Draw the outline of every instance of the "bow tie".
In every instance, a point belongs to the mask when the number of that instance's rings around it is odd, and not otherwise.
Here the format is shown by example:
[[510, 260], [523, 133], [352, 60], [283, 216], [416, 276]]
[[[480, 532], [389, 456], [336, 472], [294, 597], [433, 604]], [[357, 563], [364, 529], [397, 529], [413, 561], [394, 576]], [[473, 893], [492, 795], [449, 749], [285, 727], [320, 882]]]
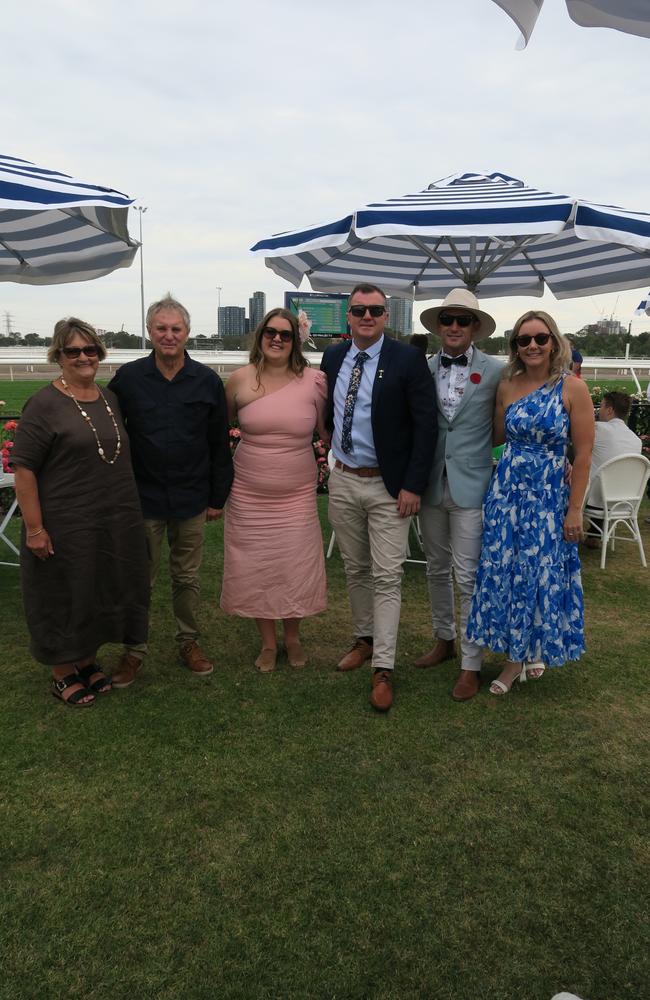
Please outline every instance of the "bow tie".
[[468, 364], [468, 360], [467, 355], [463, 354], [457, 357], [448, 357], [441, 354], [440, 361], [443, 367], [448, 368], [455, 364], [462, 366], [466, 366]]

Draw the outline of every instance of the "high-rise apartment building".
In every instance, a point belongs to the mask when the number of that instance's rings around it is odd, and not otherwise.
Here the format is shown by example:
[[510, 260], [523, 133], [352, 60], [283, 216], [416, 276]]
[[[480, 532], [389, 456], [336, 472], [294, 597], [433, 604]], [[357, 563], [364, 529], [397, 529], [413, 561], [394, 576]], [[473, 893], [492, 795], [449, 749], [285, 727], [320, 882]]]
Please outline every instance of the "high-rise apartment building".
[[411, 335], [413, 331], [413, 323], [412, 319], [413, 307], [413, 301], [398, 297], [392, 296], [388, 300], [388, 304], [389, 316], [387, 325], [393, 330], [405, 337]]
[[254, 331], [263, 318], [266, 312], [266, 294], [261, 291], [255, 291], [249, 299], [249, 325], [251, 331]]
[[221, 338], [227, 337], [242, 336], [246, 334], [246, 317], [244, 307], [234, 306], [223, 306], [218, 308], [218, 331]]

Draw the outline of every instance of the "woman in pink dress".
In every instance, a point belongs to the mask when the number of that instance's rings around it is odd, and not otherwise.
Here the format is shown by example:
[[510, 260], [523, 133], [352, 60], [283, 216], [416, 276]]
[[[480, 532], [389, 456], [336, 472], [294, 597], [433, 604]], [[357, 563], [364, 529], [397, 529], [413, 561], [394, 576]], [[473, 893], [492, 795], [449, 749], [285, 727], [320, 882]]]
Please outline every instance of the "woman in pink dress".
[[262, 649], [254, 664], [262, 673], [275, 670], [278, 646], [275, 621], [282, 619], [285, 650], [290, 666], [303, 667], [307, 660], [300, 642], [299, 628], [301, 619], [326, 609], [326, 583], [322, 539], [316, 503], [317, 468], [312, 443], [314, 427], [324, 436], [324, 411], [327, 392], [325, 375], [310, 368], [302, 352], [298, 321], [291, 312], [277, 307], [266, 314], [255, 333], [248, 364], [232, 373], [225, 386], [230, 418], [240, 420], [241, 438], [234, 457], [235, 479], [225, 511], [224, 571], [221, 606], [227, 613], [254, 618], [262, 639]]

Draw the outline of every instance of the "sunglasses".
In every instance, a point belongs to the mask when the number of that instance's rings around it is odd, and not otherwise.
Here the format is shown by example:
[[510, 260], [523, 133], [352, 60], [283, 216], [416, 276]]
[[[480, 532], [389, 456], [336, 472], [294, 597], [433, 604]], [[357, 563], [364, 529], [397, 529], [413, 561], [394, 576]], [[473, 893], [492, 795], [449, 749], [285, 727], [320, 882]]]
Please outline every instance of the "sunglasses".
[[379, 305], [371, 305], [367, 306], [363, 305], [350, 305], [349, 310], [350, 314], [356, 318], [363, 318], [367, 312], [374, 318], [378, 318], [386, 313], [386, 307]]
[[263, 331], [263, 336], [272, 341], [278, 335], [283, 343], [290, 343], [293, 339], [293, 332], [285, 330], [278, 330], [272, 327], [265, 327]]
[[518, 347], [525, 348], [531, 344], [531, 341], [535, 341], [536, 345], [541, 346], [546, 345], [551, 337], [551, 333], [540, 333], [531, 336], [529, 335], [522, 335], [515, 338], [515, 342]]
[[87, 357], [92, 358], [97, 356], [99, 352], [97, 345], [88, 345], [83, 347], [62, 347], [61, 352], [66, 358], [73, 359], [78, 359], [82, 353]]
[[466, 314], [458, 315], [447, 313], [440, 313], [438, 317], [438, 322], [443, 326], [450, 327], [455, 321], [460, 328], [466, 328], [476, 322], [476, 318], [471, 314]]

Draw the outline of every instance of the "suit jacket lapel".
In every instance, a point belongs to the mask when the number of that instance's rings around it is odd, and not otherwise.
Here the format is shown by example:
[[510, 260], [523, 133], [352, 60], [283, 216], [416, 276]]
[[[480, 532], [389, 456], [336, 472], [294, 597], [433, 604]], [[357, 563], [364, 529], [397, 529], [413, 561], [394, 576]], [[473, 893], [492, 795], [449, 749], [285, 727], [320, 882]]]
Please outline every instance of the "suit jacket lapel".
[[392, 350], [392, 342], [388, 337], [384, 336], [384, 341], [380, 352], [372, 390], [372, 401], [371, 406], [373, 412], [376, 406], [377, 401], [382, 390], [385, 376], [385, 370], [390, 366], [390, 354]]

